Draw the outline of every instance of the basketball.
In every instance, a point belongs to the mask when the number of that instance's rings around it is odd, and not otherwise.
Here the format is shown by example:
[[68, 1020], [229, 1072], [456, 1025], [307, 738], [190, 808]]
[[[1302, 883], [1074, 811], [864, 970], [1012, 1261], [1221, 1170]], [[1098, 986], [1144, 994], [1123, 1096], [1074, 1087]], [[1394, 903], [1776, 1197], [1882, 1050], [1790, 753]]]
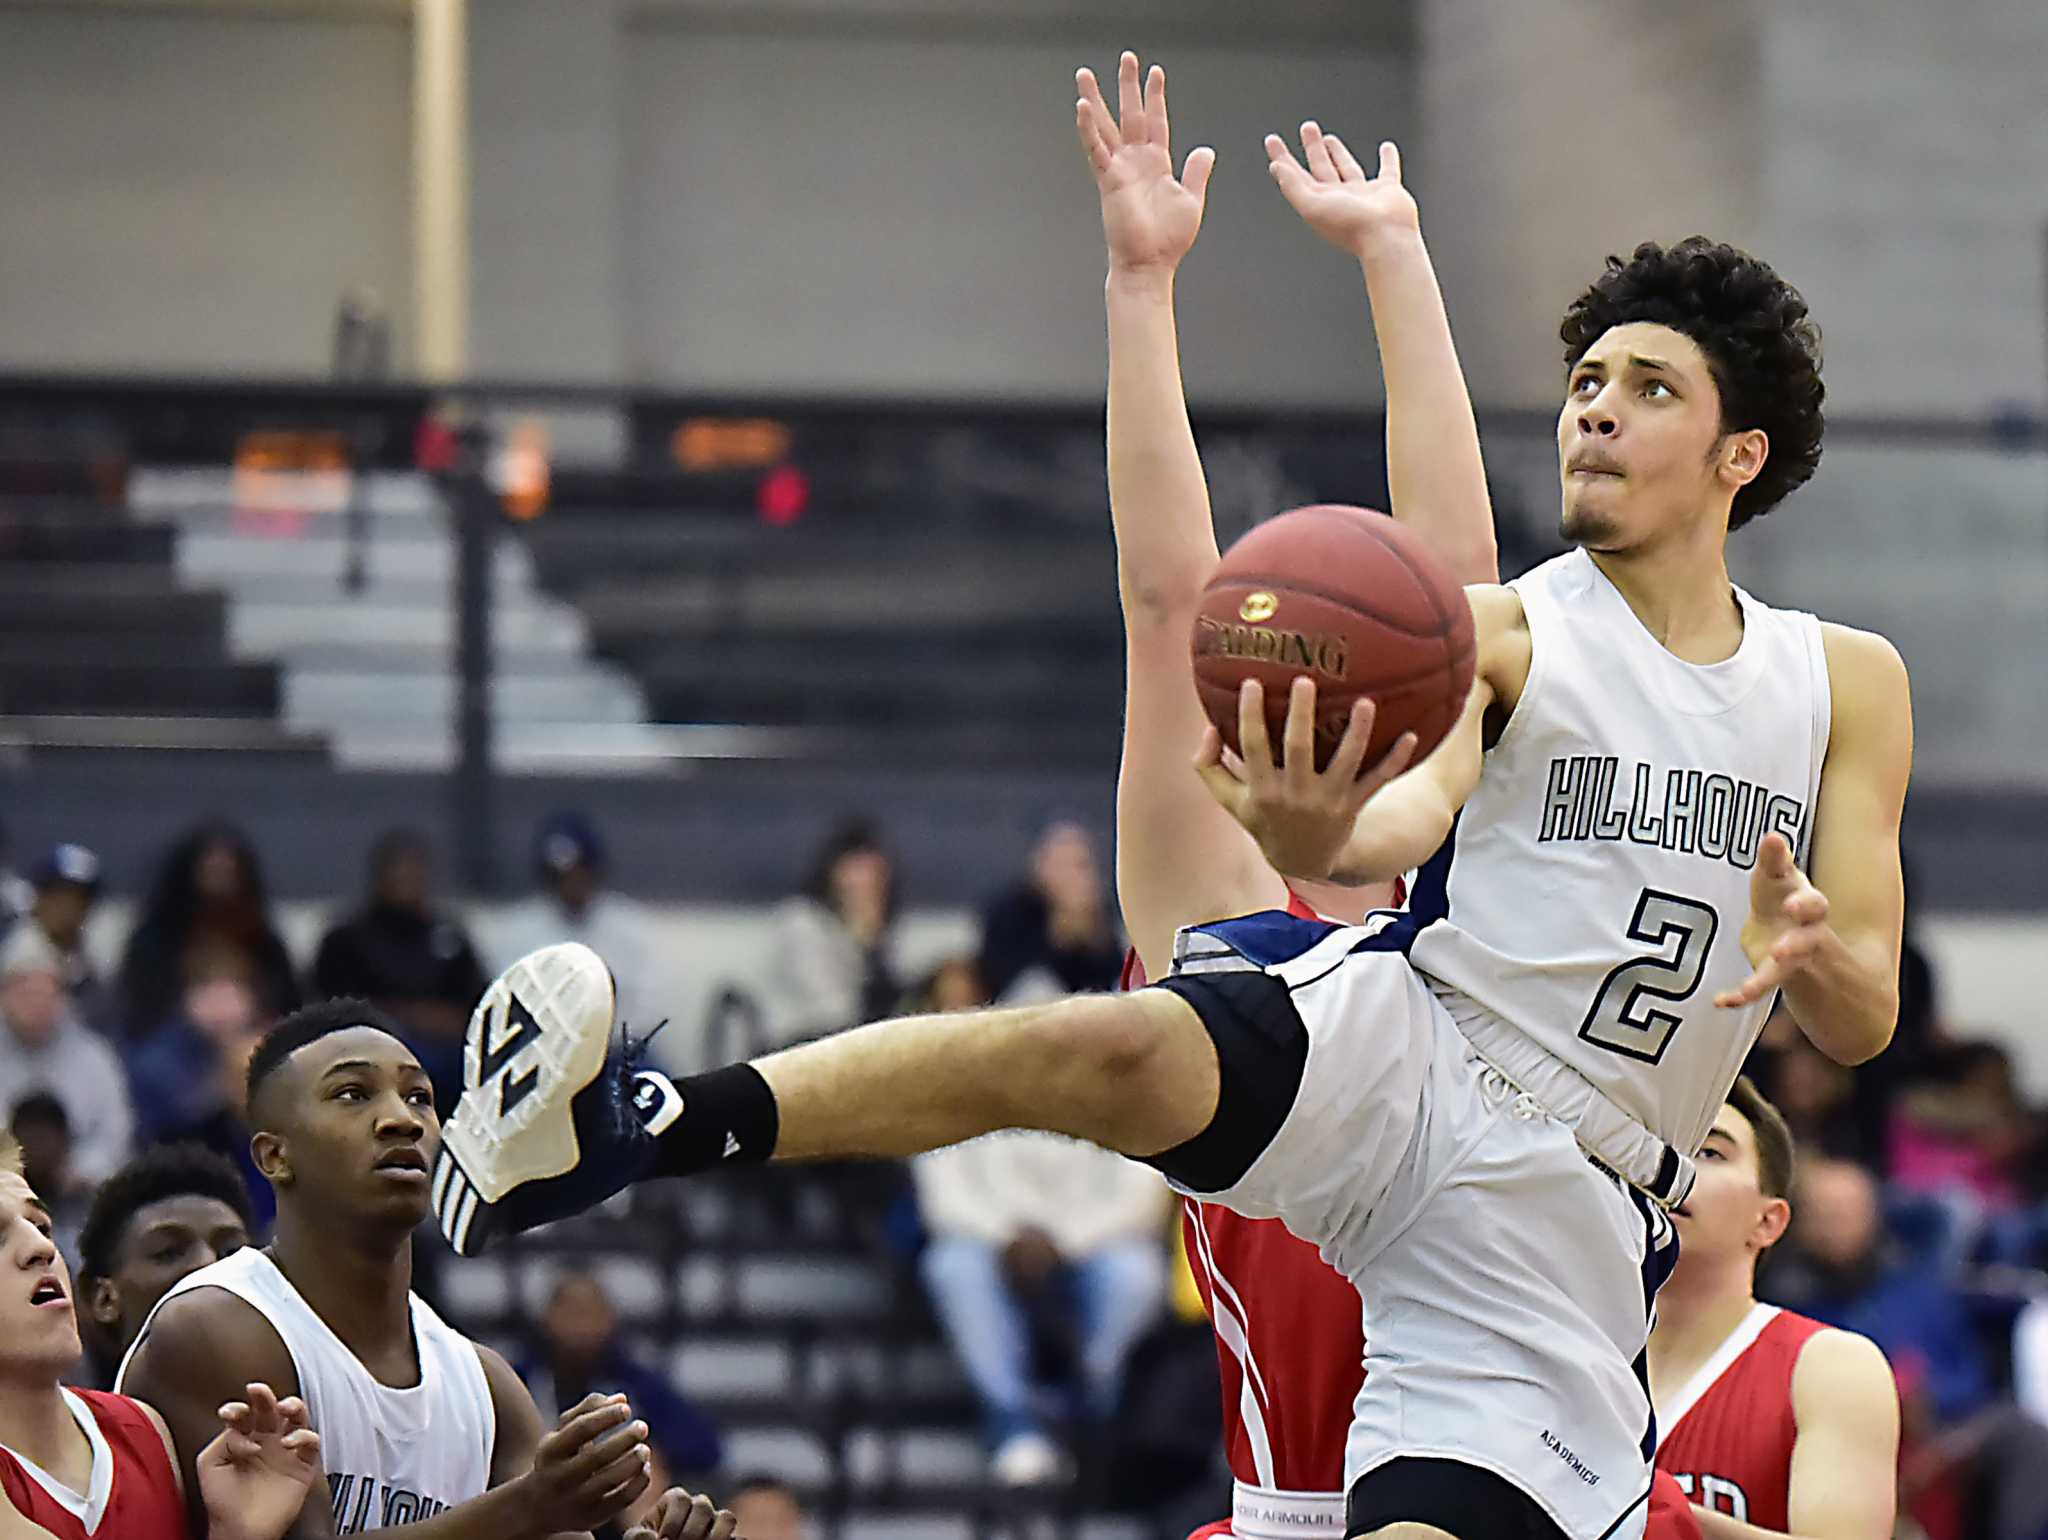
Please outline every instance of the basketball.
[[1316, 765], [1324, 768], [1341, 739], [1354, 701], [1368, 695], [1378, 707], [1364, 766], [1375, 764], [1405, 731], [1417, 734], [1416, 763], [1433, 750], [1459, 718], [1474, 677], [1475, 626], [1465, 593], [1421, 539], [1381, 513], [1347, 505], [1318, 504], [1283, 512], [1247, 533], [1226, 552], [1203, 594], [1191, 642], [1197, 687], [1203, 706], [1231, 750], [1238, 751], [1238, 690], [1247, 677], [1262, 682], [1271, 744], [1279, 751], [1292, 679], [1307, 673], [1317, 684]]

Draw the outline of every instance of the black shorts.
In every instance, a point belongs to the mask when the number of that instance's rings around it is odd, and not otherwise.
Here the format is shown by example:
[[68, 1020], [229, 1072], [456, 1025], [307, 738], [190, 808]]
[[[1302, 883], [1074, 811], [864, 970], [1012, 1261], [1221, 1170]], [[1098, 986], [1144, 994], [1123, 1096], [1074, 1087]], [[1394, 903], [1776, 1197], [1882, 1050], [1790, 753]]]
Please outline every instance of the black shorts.
[[1491, 1471], [1450, 1459], [1402, 1456], [1380, 1465], [1353, 1484], [1347, 1498], [1347, 1535], [1367, 1535], [1386, 1526], [1403, 1522], [1429, 1524], [1463, 1540], [1569, 1540], [1563, 1531], [1525, 1491]]

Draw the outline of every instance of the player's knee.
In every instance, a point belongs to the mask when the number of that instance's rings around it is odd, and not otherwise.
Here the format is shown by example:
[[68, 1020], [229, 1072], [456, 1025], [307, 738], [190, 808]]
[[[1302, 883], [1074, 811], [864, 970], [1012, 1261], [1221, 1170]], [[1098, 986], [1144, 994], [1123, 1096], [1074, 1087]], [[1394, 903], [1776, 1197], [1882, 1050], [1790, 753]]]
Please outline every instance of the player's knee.
[[1198, 1133], [1212, 1115], [1217, 1091], [1214, 1054], [1192, 1009], [1173, 996], [1150, 990], [1130, 994], [1077, 996], [1048, 1014], [1041, 1045], [1057, 1073], [1076, 1125], [1062, 1130], [1131, 1155], [1152, 1155]]
[[1458, 1536], [1432, 1525], [1409, 1522], [1403, 1522], [1355, 1533], [1351, 1540], [1461, 1540]]

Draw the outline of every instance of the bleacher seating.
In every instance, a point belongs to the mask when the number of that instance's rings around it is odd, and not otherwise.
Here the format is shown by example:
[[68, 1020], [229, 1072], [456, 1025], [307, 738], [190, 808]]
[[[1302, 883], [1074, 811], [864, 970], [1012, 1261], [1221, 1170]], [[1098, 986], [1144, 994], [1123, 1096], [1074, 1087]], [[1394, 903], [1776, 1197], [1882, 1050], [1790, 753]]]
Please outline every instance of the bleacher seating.
[[992, 527], [985, 521], [936, 528], [910, 510], [893, 518], [822, 511], [795, 529], [766, 526], [742, 509], [635, 509], [560, 507], [524, 534], [543, 584], [574, 602], [587, 620], [595, 649], [629, 667], [645, 690], [656, 721], [801, 727], [814, 733], [881, 729], [938, 756], [977, 759], [1030, 754], [1040, 759], [1113, 753], [1123, 685], [1119, 623], [1106, 528]]
[[226, 600], [218, 591], [186, 586], [177, 577], [172, 531], [136, 524], [121, 503], [83, 495], [0, 495], [0, 714], [6, 734], [34, 745], [90, 744], [141, 747], [164, 741], [205, 747], [204, 722], [233, 724], [217, 741], [223, 746], [321, 752], [317, 735], [292, 733], [277, 722], [281, 693], [275, 666], [236, 657], [228, 644]]
[[796, 1486], [840, 1540], [933, 1536], [956, 1540], [1037, 1533], [1033, 1521], [1052, 1523], [1049, 1533], [1097, 1540], [1151, 1540], [1151, 1528], [1115, 1516], [1075, 1511], [1070, 1497], [1024, 1501], [989, 1484], [973, 1398], [909, 1268], [884, 1240], [882, 1218], [899, 1189], [893, 1167], [724, 1172], [689, 1184], [658, 1184], [475, 1259], [439, 1258], [433, 1274], [440, 1305], [457, 1325], [512, 1352], [525, 1340], [556, 1279], [569, 1267], [588, 1268], [603, 1282], [618, 1311], [622, 1332], [646, 1360], [667, 1366], [678, 1387], [717, 1421], [725, 1437], [729, 1471], [769, 1471]]

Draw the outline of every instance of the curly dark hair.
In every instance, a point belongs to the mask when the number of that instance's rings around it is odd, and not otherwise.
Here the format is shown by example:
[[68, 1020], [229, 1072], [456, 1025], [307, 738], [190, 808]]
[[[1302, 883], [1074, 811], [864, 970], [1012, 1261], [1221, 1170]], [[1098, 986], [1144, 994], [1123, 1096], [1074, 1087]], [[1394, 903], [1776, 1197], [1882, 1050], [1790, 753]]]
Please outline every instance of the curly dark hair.
[[1762, 429], [1770, 445], [1763, 468], [1732, 500], [1730, 530], [1766, 513], [1812, 477], [1820, 459], [1824, 424], [1820, 332], [1802, 295], [1764, 262], [1732, 246], [1695, 235], [1668, 247], [1645, 241], [1626, 260], [1611, 255], [1602, 274], [1567, 309], [1559, 329], [1568, 368], [1575, 366], [1597, 339], [1613, 327], [1634, 322], [1662, 323], [1690, 338], [1704, 353], [1719, 393], [1723, 433]]
[[248, 1189], [238, 1169], [223, 1155], [193, 1143], [153, 1146], [121, 1168], [99, 1188], [79, 1237], [80, 1279], [111, 1277], [117, 1266], [119, 1251], [131, 1220], [140, 1209], [163, 1199], [191, 1195], [215, 1198], [227, 1205], [248, 1229], [253, 1227]]

